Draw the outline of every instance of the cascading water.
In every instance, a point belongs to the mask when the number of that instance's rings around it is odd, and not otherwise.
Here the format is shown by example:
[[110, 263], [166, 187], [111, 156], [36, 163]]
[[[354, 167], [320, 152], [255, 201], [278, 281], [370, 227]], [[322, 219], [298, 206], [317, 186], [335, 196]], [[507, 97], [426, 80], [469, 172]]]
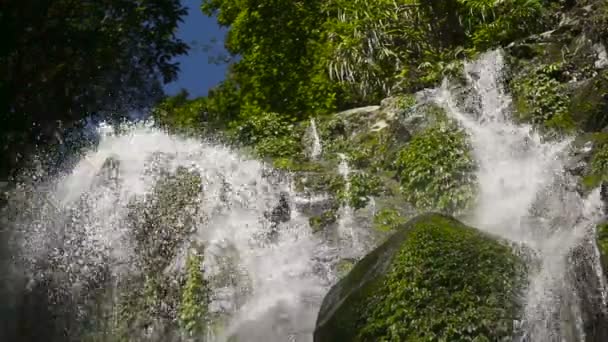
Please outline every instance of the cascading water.
[[[473, 225], [531, 249], [536, 261], [531, 266], [529, 285], [524, 301], [524, 320], [521, 324], [521, 341], [584, 341], [580, 304], [581, 298], [570, 274], [573, 250], [585, 244], [593, 244], [593, 226], [602, 216], [599, 189], [583, 199], [575, 190], [572, 177], [563, 172], [563, 162], [570, 139], [553, 142], [544, 142], [539, 134], [527, 125], [516, 125], [510, 121], [509, 114], [511, 100], [501, 84], [504, 64], [502, 51], [494, 51], [485, 54], [476, 61], [465, 64], [465, 75], [470, 86], [467, 93], [457, 86], [451, 86], [447, 80], [440, 89], [430, 91], [432, 99], [444, 108], [469, 133], [478, 167], [477, 176], [479, 184], [478, 200], [471, 219]], [[601, 300], [591, 305], [603, 305]], [[466, 113], [460, 108], [466, 108]]]
[[[133, 235], [133, 210], [137, 201], [146, 201], [161, 180], [183, 169], [200, 176], [200, 188], [193, 194], [194, 206], [185, 205], [175, 216], [157, 218], [162, 223], [177, 227], [184, 239], [175, 238], [175, 251], [160, 271], [170, 279], [183, 273], [191, 243], [204, 245], [204, 271], [211, 288], [209, 314], [213, 319], [207, 340], [225, 341], [233, 337], [240, 341], [311, 341], [318, 308], [325, 293], [336, 280], [333, 268], [341, 258], [361, 255], [363, 247], [354, 230], [353, 209], [346, 205], [340, 209], [338, 227], [339, 242], [335, 244], [314, 236], [298, 206], [327, 199], [323, 196], [307, 198], [297, 197], [289, 180], [256, 161], [245, 159], [227, 148], [195, 140], [175, 137], [145, 124], [122, 127], [120, 135], [106, 126], [101, 129], [101, 139], [96, 149], [87, 153], [72, 171], [48, 183], [18, 188], [3, 219], [12, 226], [11, 244], [15, 257], [9, 275], [25, 283], [14, 282], [33, 294], [29, 303], [33, 308], [18, 315], [33, 317], [32, 322], [21, 329], [45, 332], [50, 328], [37, 326], [39, 311], [52, 306], [75, 306], [73, 318], [86, 324], [89, 318], [80, 308], [88, 304], [87, 293], [103, 293], [111, 312], [121, 296], [121, 287], [145, 271], [139, 267], [142, 251]], [[504, 63], [501, 51], [493, 51], [464, 66], [470, 88], [463, 89], [446, 81], [442, 87], [425, 93], [468, 131], [478, 165], [478, 201], [470, 220], [472, 225], [524, 246], [531, 259], [529, 285], [523, 299], [524, 313], [517, 337], [520, 341], [572, 341], [595, 340], [584, 334], [596, 319], [605, 319], [607, 294], [594, 241], [594, 224], [602, 215], [598, 189], [583, 198], [574, 189], [574, 179], [563, 171], [569, 139], [546, 143], [529, 125], [515, 125], [509, 118], [511, 100], [501, 84]], [[148, 324], [131, 337], [146, 336], [146, 340], [181, 341], [183, 335], [162, 333], [160, 327]], [[315, 122], [311, 120], [313, 143], [311, 156], [317, 159], [322, 149]], [[350, 169], [345, 156], [340, 154], [339, 172], [344, 178], [348, 195]], [[145, 229], [145, 217], [164, 214], [162, 206], [151, 206], [156, 212], [143, 210]], [[169, 206], [182, 203], [180, 196], [170, 195]], [[159, 310], [173, 319], [177, 316], [161, 304]], [[107, 321], [109, 332], [120, 323], [114, 318]], [[104, 312], [106, 305], [95, 309]]]
[[[212, 290], [209, 308], [211, 316], [223, 318], [212, 340], [223, 341], [234, 335], [242, 341], [311, 341], [318, 307], [328, 288], [335, 280], [328, 264], [337, 253], [313, 235], [308, 223], [296, 209], [290, 206], [294, 196], [287, 180], [280, 179], [258, 161], [243, 159], [227, 148], [190, 139], [178, 138], [146, 125], [127, 126], [122, 134], [104, 133], [96, 150], [88, 153], [73, 170], [46, 187], [45, 191], [38, 187], [27, 201], [31, 203], [13, 223], [15, 230], [14, 243], [19, 246], [20, 266], [29, 272], [30, 286], [60, 272], [63, 278], [59, 282], [68, 296], [78, 302], [79, 291], [99, 280], [102, 264], [107, 266], [113, 283], [119, 283], [121, 278], [142, 272], [136, 264], [137, 252], [128, 221], [133, 200], [150, 193], [159, 179], [181, 167], [201, 175], [201, 191], [196, 197], [196, 211], [188, 212], [185, 217], [194, 216], [194, 226], [187, 239], [179, 244], [179, 251], [163, 272], [170, 274], [184, 267], [188, 242], [195, 241], [205, 246], [205, 276], [209, 279]], [[218, 281], [225, 277], [232, 281]]]
[[[354, 230], [354, 222], [353, 218], [354, 214], [354, 210], [347, 201], [344, 202], [339, 211], [338, 231], [340, 242], [343, 247], [349, 246], [351, 248], [350, 253], [356, 256], [360, 251], [361, 247], [359, 243], [358, 237]], [[340, 163], [338, 169], [339, 173], [344, 179], [345, 185], [344, 190], [346, 197], [350, 196], [350, 168], [346, 156], [340, 153], [338, 155], [340, 159]]]
[[314, 159], [318, 159], [320, 156], [322, 152], [322, 146], [321, 142], [316, 125], [316, 121], [313, 117], [310, 121], [310, 124], [313, 141], [311, 156]]

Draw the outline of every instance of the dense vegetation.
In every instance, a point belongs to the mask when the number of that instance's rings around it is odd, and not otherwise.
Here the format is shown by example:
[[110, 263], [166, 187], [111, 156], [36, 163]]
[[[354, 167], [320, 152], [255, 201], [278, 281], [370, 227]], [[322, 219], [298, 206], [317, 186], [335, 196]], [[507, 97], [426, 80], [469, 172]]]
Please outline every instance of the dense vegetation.
[[461, 59], [491, 47], [506, 44], [524, 35], [541, 30], [553, 21], [551, 6], [561, 6], [561, 1], [543, 0], [449, 0], [433, 1], [393, 0], [357, 1], [333, 0], [296, 1], [276, 0], [244, 1], [234, 0], [203, 0], [202, 12], [216, 17], [219, 24], [228, 28], [225, 44], [228, 51], [235, 57], [225, 81], [210, 92], [204, 109], [206, 124], [217, 125], [239, 132], [242, 125], [268, 113], [277, 113], [280, 120], [297, 120], [359, 105], [373, 103], [393, 93], [406, 93], [437, 83], [443, 75], [458, 72]]
[[[504, 79], [514, 98], [515, 117], [557, 135], [579, 131], [592, 132], [592, 149], [581, 175], [584, 192], [608, 180], [608, 133], [596, 133], [608, 124], [608, 70], [592, 67], [596, 57], [593, 43], [608, 40], [608, 6], [604, 1], [582, 0], [202, 0], [201, 10], [228, 29], [225, 45], [233, 60], [225, 80], [204, 97], [191, 100], [186, 92], [170, 97], [162, 96], [161, 83], [174, 79], [178, 68], [171, 60], [188, 49], [173, 33], [185, 11], [178, 0], [73, 1], [69, 0], [7, 1], [0, 14], [0, 26], [7, 37], [0, 52], [0, 176], [14, 168], [33, 146], [60, 143], [62, 131], [90, 114], [114, 115], [153, 106], [151, 113], [159, 126], [181, 134], [226, 133], [231, 142], [249, 147], [255, 156], [271, 161], [276, 168], [295, 172], [296, 191], [329, 194], [325, 206], [310, 216], [309, 223], [315, 235], [338, 223], [340, 206], [350, 205], [356, 215], [362, 212], [384, 239], [388, 232], [398, 232], [383, 246], [394, 252], [381, 275], [369, 279], [363, 271], [378, 254], [370, 253], [339, 286], [362, 285], [363, 293], [350, 296], [334, 317], [342, 327], [321, 328], [321, 337], [330, 340], [497, 340], [511, 337], [517, 307], [514, 298], [519, 287], [520, 261], [500, 242], [445, 216], [429, 215], [405, 225], [404, 221], [425, 210], [459, 215], [475, 197], [474, 164], [467, 135], [436, 108], [410, 94], [437, 84], [443, 77], [461, 75], [463, 60], [495, 46], [504, 47], [512, 70]], [[162, 273], [195, 223], [187, 212], [196, 205], [203, 179], [185, 169], [180, 169], [160, 182], [149, 197], [132, 201], [129, 218], [143, 273], [128, 280], [112, 318], [113, 339], [130, 340], [160, 322], [171, 328], [158, 338], [195, 338], [210, 330], [208, 283], [203, 272], [202, 246], [192, 247], [180, 274]], [[59, 334], [72, 316], [48, 311], [42, 320], [58, 325], [36, 334]], [[310, 154], [310, 118], [315, 118], [324, 148], [320, 159]], [[598, 225], [599, 250], [606, 265], [608, 228]], [[575, 24], [554, 25], [574, 7]], [[353, 168], [347, 177], [337, 172], [342, 158]], [[340, 260], [338, 274], [347, 273], [354, 260]], [[333, 113], [358, 106], [381, 104], [378, 108]], [[36, 324], [31, 319], [19, 328], [26, 332]], [[99, 340], [96, 329], [86, 329], [92, 340]], [[24, 315], [40, 307], [32, 305]]]
[[441, 215], [429, 214], [417, 218], [399, 227], [398, 232], [386, 242], [357, 263], [351, 272], [333, 288], [327, 296], [321, 309], [314, 341], [497, 341], [510, 338], [513, 332], [513, 320], [517, 318], [517, 297], [522, 286], [522, 262], [512, 254], [511, 248], [453, 219]]

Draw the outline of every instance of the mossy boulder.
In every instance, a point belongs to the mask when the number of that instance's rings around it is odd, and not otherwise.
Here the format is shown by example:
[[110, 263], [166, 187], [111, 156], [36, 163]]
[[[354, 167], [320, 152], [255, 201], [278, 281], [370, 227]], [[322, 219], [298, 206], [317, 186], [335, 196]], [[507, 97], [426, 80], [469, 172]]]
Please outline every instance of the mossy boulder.
[[514, 329], [513, 325], [519, 314], [518, 296], [524, 284], [524, 264], [512, 251], [511, 247], [450, 217], [438, 214], [426, 214], [417, 217], [400, 227], [394, 235], [356, 264], [351, 272], [331, 289], [324, 299], [318, 318], [314, 336], [314, 342], [341, 341], [495, 341], [511, 338]]

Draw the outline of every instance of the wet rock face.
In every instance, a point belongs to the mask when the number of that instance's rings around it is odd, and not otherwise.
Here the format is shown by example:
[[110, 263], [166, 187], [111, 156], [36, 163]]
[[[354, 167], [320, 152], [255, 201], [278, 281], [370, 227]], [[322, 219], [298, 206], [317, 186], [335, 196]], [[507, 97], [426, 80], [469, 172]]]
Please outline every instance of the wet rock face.
[[142, 262], [153, 270], [162, 270], [171, 259], [175, 256], [177, 247], [192, 230], [195, 224], [196, 214], [198, 210], [197, 197], [201, 190], [201, 179], [199, 175], [184, 168], [178, 168], [175, 173], [160, 180], [157, 184], [152, 193], [139, 200], [132, 203], [128, 218], [131, 222], [133, 235], [136, 242], [137, 253], [141, 258]]
[[266, 217], [275, 225], [286, 222], [290, 220], [291, 210], [289, 200], [289, 194], [282, 192], [280, 196], [278, 203], [273, 209], [272, 211], [266, 214]]
[[511, 248], [449, 217], [436, 214], [428, 214], [417, 217], [399, 228], [394, 235], [356, 264], [350, 273], [330, 290], [324, 300], [320, 310], [314, 335], [314, 342], [338, 341], [421, 340], [446, 340], [451, 341], [472, 339], [499, 340], [512, 336], [518, 310], [517, 295], [523, 284], [523, 274], [522, 261], [512, 253]]
[[594, 263], [596, 261], [593, 243], [595, 242], [592, 240], [584, 244], [579, 246], [573, 250], [569, 257], [569, 276], [573, 279], [574, 289], [580, 303], [582, 310], [580, 316], [583, 326], [582, 328], [585, 334], [585, 342], [599, 342], [608, 341], [608, 313], [603, 310], [601, 305], [596, 304], [606, 300], [603, 296], [603, 280], [598, 277], [605, 276], [597, 273]]

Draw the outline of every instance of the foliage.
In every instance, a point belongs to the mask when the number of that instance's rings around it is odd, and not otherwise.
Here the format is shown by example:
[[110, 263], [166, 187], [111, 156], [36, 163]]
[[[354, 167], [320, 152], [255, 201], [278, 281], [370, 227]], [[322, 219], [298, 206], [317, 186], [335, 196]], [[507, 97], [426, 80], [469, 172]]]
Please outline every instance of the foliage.
[[309, 222], [310, 227], [312, 228], [313, 232], [317, 232], [334, 223], [337, 221], [337, 217], [336, 210], [333, 208], [324, 212], [318, 216], [314, 216], [310, 217]]
[[391, 145], [391, 136], [382, 132], [371, 132], [367, 134], [362, 134], [356, 137], [352, 141], [347, 144], [350, 148], [348, 148], [347, 154], [353, 167], [360, 168], [370, 168], [373, 170], [379, 170], [391, 164], [389, 158], [392, 157], [389, 148]]
[[560, 80], [563, 68], [562, 64], [551, 64], [537, 67], [533, 72], [525, 75], [519, 79], [514, 80], [513, 85], [514, 91], [517, 97], [519, 115], [535, 124], [558, 130], [570, 130], [574, 127], [574, 123], [568, 110], [569, 101], [565, 91], [565, 86]]
[[21, 1], [9, 0], [3, 2], [0, 18], [0, 28], [4, 35], [0, 57], [0, 145], [5, 149], [2, 153], [2, 168], [10, 168], [18, 164], [25, 147], [34, 144], [56, 143], [63, 130], [91, 113], [123, 113], [148, 107], [162, 94], [160, 82], [167, 82], [176, 78], [178, 67], [172, 58], [186, 52], [187, 46], [175, 36], [176, 27], [186, 13], [179, 0], [121, 1], [79, 1], [63, 0]]
[[195, 214], [198, 209], [197, 202], [201, 187], [201, 178], [198, 173], [179, 167], [174, 174], [170, 174], [158, 181], [152, 192], [140, 199], [133, 200], [129, 205], [129, 211], [127, 217], [131, 226], [131, 233], [136, 243], [135, 248], [137, 253], [142, 259], [144, 269], [149, 272], [160, 272], [175, 255], [180, 244], [185, 235], [189, 233], [195, 223], [196, 218]]
[[275, 157], [292, 157], [302, 152], [299, 140], [298, 132], [295, 126], [296, 119], [291, 117], [272, 112], [264, 112], [254, 107], [245, 107], [250, 114], [248, 120], [234, 129], [238, 141], [254, 146], [255, 150], [260, 156]]
[[445, 0], [439, 1], [387, 0], [363, 1], [331, 0], [325, 9], [330, 18], [325, 26], [331, 53], [328, 67], [332, 78], [352, 84], [362, 96], [390, 93], [392, 87], [397, 85], [404, 90], [429, 85], [439, 80], [443, 75], [452, 73], [458, 69], [458, 63], [451, 63], [465, 47], [473, 53], [511, 41], [529, 32], [540, 29], [542, 25], [541, 17], [544, 0]]
[[591, 163], [591, 172], [595, 174], [608, 174], [608, 144], [604, 144], [593, 156]]
[[203, 97], [192, 100], [187, 100], [188, 94], [184, 90], [182, 92], [172, 97], [168, 97], [154, 108], [151, 113], [157, 124], [165, 128], [182, 133], [189, 133], [199, 131], [203, 126], [203, 116], [206, 110], [207, 99]]
[[456, 127], [442, 123], [428, 129], [415, 137], [401, 150], [397, 163], [398, 174], [401, 182], [401, 190], [406, 199], [419, 209], [430, 210], [439, 210], [443, 212], [454, 213], [466, 208], [474, 198], [475, 190], [475, 181], [473, 173], [476, 167], [474, 161], [471, 156], [466, 134]]
[[599, 186], [602, 181], [608, 180], [608, 142], [599, 140], [601, 141], [598, 141], [593, 153], [588, 170], [582, 180], [582, 184], [585, 190], [590, 190]]
[[206, 325], [206, 321], [208, 310], [209, 299], [207, 282], [203, 279], [202, 264], [202, 256], [196, 252], [191, 252], [188, 256], [186, 267], [186, 281], [182, 288], [182, 292], [178, 318], [182, 328], [191, 338], [197, 336], [204, 336]]
[[601, 264], [604, 271], [604, 274], [608, 274], [608, 223], [604, 222], [597, 225], [596, 228], [596, 240], [600, 255]]
[[442, 218], [436, 217], [415, 225], [393, 261], [391, 268], [383, 281], [379, 296], [371, 299], [371, 310], [361, 334], [362, 340], [392, 340], [401, 339], [415, 341], [440, 340], [451, 341], [464, 340], [487, 341], [510, 337], [513, 330], [513, 316], [516, 311], [517, 269], [519, 265], [508, 246], [501, 245], [471, 228], [459, 225]]
[[[227, 82], [231, 91], [213, 93], [209, 98], [224, 103], [222, 96], [230, 96], [236, 105], [226, 113], [226, 120], [243, 123], [262, 112], [272, 112], [299, 118], [377, 101], [394, 91], [411, 91], [432, 85], [446, 75], [458, 74], [461, 68], [460, 58], [515, 39], [527, 33], [542, 29], [543, 5], [553, 0], [395, 0], [319, 0], [307, 1], [263, 0], [254, 2], [244, 2], [237, 0], [203, 0], [202, 10], [209, 15], [217, 15], [218, 23], [229, 28], [225, 47], [238, 59], [231, 67]], [[242, 106], [257, 107], [259, 111], [252, 111]]]
[[542, 28], [542, 14], [543, 6], [550, 1], [535, 0], [457, 0], [461, 5], [460, 17], [464, 24], [465, 31], [477, 51], [482, 51], [489, 47], [510, 42], [532, 31], [538, 30]]
[[343, 188], [338, 192], [338, 198], [345, 202], [354, 209], [359, 209], [364, 207], [369, 203], [370, 197], [379, 195], [383, 184], [379, 177], [377, 176], [361, 172], [350, 174], [349, 179], [350, 185], [349, 189]]
[[384, 0], [370, 1], [358, 0], [354, 1], [338, 0], [330, 0], [324, 10], [329, 14], [329, 19], [325, 25], [328, 35], [328, 43], [330, 47], [331, 55], [328, 66], [329, 73], [332, 79], [352, 84], [356, 91], [363, 97], [370, 95], [374, 98], [389, 93], [399, 70], [405, 66], [408, 58], [412, 55], [419, 54], [426, 47], [430, 47], [423, 39], [424, 34], [416, 13], [402, 8], [402, 5], [412, 5], [413, 1], [396, 1]]
[[[322, 33], [319, 29], [323, 21], [320, 8], [322, 0], [304, 1], [271, 0], [252, 2], [244, 2], [236, 0], [203, 0], [202, 10], [208, 15], [217, 15], [219, 24], [229, 27], [225, 45], [230, 53], [239, 56], [239, 60], [232, 65], [231, 77], [238, 85], [241, 103], [256, 106], [262, 110], [302, 116], [312, 113], [328, 112], [334, 109], [336, 89], [324, 72], [323, 59], [323, 49], [319, 44]], [[240, 113], [243, 119], [255, 113], [244, 111]]]
[[448, 217], [436, 214], [427, 214], [418, 217], [401, 226], [394, 235], [356, 264], [346, 277], [331, 289], [322, 306], [315, 334], [315, 341], [496, 341], [512, 338], [514, 321], [519, 313], [518, 297], [525, 281], [525, 265], [513, 253], [510, 247], [479, 231]]
[[397, 229], [397, 227], [404, 223], [405, 223], [405, 218], [401, 216], [397, 210], [385, 208], [376, 213], [373, 219], [374, 225], [375, 228], [382, 231], [391, 231]]

